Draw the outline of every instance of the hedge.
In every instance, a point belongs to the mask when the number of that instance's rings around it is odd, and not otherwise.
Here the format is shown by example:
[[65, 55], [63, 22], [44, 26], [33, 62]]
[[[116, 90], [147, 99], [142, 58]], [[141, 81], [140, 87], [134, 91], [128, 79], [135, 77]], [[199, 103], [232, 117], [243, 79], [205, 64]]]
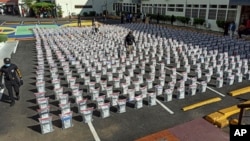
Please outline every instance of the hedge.
[[8, 37], [8, 36], [4, 34], [0, 34], [0, 42], [4, 42], [7, 41]]

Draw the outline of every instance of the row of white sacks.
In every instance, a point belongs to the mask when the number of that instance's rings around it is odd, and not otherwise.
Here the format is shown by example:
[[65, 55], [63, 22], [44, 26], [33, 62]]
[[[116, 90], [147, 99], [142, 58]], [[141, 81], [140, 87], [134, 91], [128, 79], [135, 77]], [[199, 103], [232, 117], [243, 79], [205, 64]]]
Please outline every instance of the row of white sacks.
[[[243, 65], [241, 65], [242, 63], [238, 55], [235, 57], [237, 62], [235, 63], [234, 59], [234, 55], [229, 58], [227, 53], [219, 53], [218, 55], [218, 51], [210, 51], [208, 56], [207, 53], [206, 49], [199, 49], [197, 46], [193, 47], [192, 46], [188, 48], [187, 46], [183, 46], [183, 43], [179, 45], [175, 40], [173, 43], [166, 47], [167, 51], [167, 54], [165, 58], [168, 65], [170, 62], [170, 47], [178, 48], [177, 52], [176, 49], [174, 49], [174, 60], [176, 64], [176, 67], [179, 68], [180, 64], [179, 57], [177, 56], [181, 56], [181, 59], [185, 61], [184, 63], [184, 67], [188, 69], [190, 67], [188, 61], [189, 59], [192, 64], [190, 65], [194, 65], [197, 64], [197, 68], [199, 69], [199, 64], [200, 66], [203, 62], [205, 67], [203, 68], [208, 69], [209, 65], [214, 66], [212, 67], [217, 67], [217, 71], [220, 71], [224, 66], [224, 71], [227, 71], [228, 67], [231, 67], [234, 71], [234, 69], [241, 70], [240, 66], [241, 68], [242, 66], [243, 74], [246, 74], [248, 69], [247, 60], [243, 60]], [[79, 56], [77, 58], [82, 58], [82, 63], [89, 65], [89, 63], [98, 61], [95, 59], [97, 58], [89, 58], [88, 54], [83, 57], [74, 52], [75, 56]], [[146, 50], [146, 53], [141, 53], [140, 51], [140, 47], [138, 46], [139, 50], [139, 54], [140, 59], [142, 59], [144, 54], [147, 62], [148, 58], [149, 60], [149, 56], [147, 56], [149, 50], [150, 49], [141, 47]], [[153, 52], [151, 52], [153, 58], [154, 58], [156, 51], [155, 52], [157, 43], [153, 46], [150, 47], [153, 48]], [[113, 58], [112, 63], [114, 63], [117, 58], [117, 53], [115, 49], [113, 54], [111, 51], [110, 55], [116, 54], [115, 58]], [[161, 50], [157, 57], [159, 58], [159, 61], [162, 57], [163, 51]], [[90, 56], [97, 56], [97, 54], [93, 54], [93, 53], [94, 52], [90, 53]], [[106, 62], [106, 59], [103, 59], [103, 64], [104, 66]], [[135, 53], [134, 51], [134, 56], [139, 55]], [[130, 60], [132, 61], [132, 56], [130, 56]], [[219, 60], [217, 65], [216, 59]], [[229, 65], [228, 63], [230, 58], [230, 66]], [[224, 57], [224, 61], [220, 59]], [[99, 68], [100, 70], [101, 66], [99, 63]], [[99, 58], [104, 58], [101, 55]], [[188, 57], [184, 55], [187, 53]], [[178, 52], [178, 51], [182, 51], [179, 54]], [[137, 61], [137, 58], [135, 58], [135, 61]], [[199, 73], [199, 70], [198, 71], [197, 69], [197, 73]], [[101, 54], [103, 53], [99, 53], [99, 55]], [[111, 60], [108, 58], [107, 60]], [[115, 64], [114, 66], [111, 67], [115, 67]], [[109, 47], [108, 50], [110, 49]], [[111, 50], [113, 49], [112, 47]], [[77, 51], [79, 50], [78, 48]], [[200, 76], [199, 74], [198, 77]]]
[[[151, 88], [152, 82], [153, 80], [154, 82], [154, 79], [155, 71], [153, 71], [155, 67], [156, 63], [156, 60], [154, 60], [152, 65], [151, 66], [152, 69], [151, 70], [152, 77], [147, 80], [149, 84], [150, 84], [148, 88]], [[162, 77], [163, 83], [161, 83], [163, 87], [165, 81], [164, 80], [165, 76], [164, 67], [164, 63], [162, 63]], [[124, 79], [130, 79], [131, 76], [132, 78], [133, 76], [133, 70], [135, 66], [138, 62], [139, 61], [135, 61], [134, 67], [131, 68], [129, 72], [130, 72], [130, 76], [129, 78], [129, 76], [126, 78]], [[92, 74], [92, 76], [97, 76], [98, 78], [97, 80], [99, 83], [100, 79], [100, 74], [96, 75], [95, 68], [93, 71], [91, 68], [89, 71], [91, 70]], [[140, 81], [142, 81], [142, 75], [145, 73], [143, 69], [140, 70], [142, 70], [142, 74], [138, 75]], [[112, 81], [112, 73], [108, 73], [108, 80], [111, 81]], [[98, 67], [103, 69], [103, 74], [106, 74], [106, 69], [103, 67]], [[145, 63], [146, 62], [142, 61], [142, 67], [140, 68], [145, 68]], [[114, 73], [116, 70], [115, 63], [112, 67]], [[85, 80], [88, 80], [87, 83], [89, 83], [89, 79], [90, 78], [85, 77]], [[122, 70], [126, 68], [125, 67], [123, 64], [122, 69]], [[134, 60], [128, 60], [127, 63], [131, 63], [129, 62]], [[133, 85], [138, 85], [138, 82], [135, 81], [136, 84]], [[126, 82], [130, 83], [131, 81], [129, 80]], [[122, 76], [122, 72], [121, 70], [121, 75], [120, 80]], [[146, 61], [147, 63], [149, 59], [146, 59]], [[119, 85], [119, 80], [118, 78], [118, 84], [116, 85]], [[141, 83], [143, 82], [139, 82], [139, 84]], [[132, 55], [131, 59], [133, 57]], [[78, 62], [77, 64], [79, 64]], [[105, 81], [104, 82], [105, 84]]]
[[[89, 60], [89, 62], [86, 61], [81, 63], [82, 63], [87, 66], [86, 64], [90, 63], [91, 62], [91, 59]], [[76, 66], [78, 64], [81, 64], [76, 61], [73, 61], [70, 63], [75, 62], [73, 64], [76, 63]], [[84, 60], [88, 60], [89, 58], [84, 58]], [[130, 61], [134, 61], [134, 60], [131, 60], [132, 59], [132, 57], [130, 58]], [[68, 48], [66, 47], [68, 49], [72, 47], [68, 47]], [[134, 54], [134, 57], [136, 56], [136, 54]], [[88, 71], [90, 71], [90, 70], [92, 71], [92, 69], [90, 69]], [[74, 55], [77, 55], [77, 53], [74, 54]], [[114, 58], [117, 59], [117, 56]], [[146, 61], [150, 59], [146, 59]], [[151, 45], [154, 45], [154, 44], [151, 44]], [[79, 51], [79, 49], [76, 50]], [[113, 53], [116, 54], [116, 52]], [[154, 54], [151, 54], [153, 56]], [[110, 60], [110, 58], [107, 59]], [[178, 60], [175, 58], [175, 60]], [[112, 69], [114, 66], [112, 66]], [[155, 51], [154, 53], [156, 53]], [[112, 55], [112, 53], [110, 55]], [[146, 56], [145, 58], [147, 58]], [[178, 65], [176, 67], [178, 67]], [[181, 83], [180, 85], [182, 85]], [[147, 46], [147, 45], [144, 45]], [[100, 46], [97, 46], [100, 47]], [[93, 53], [92, 54], [90, 53], [92, 55]], [[192, 63], [195, 64], [195, 63]], [[140, 52], [140, 50], [139, 51]], [[135, 61], [137, 61], [135, 60]], [[153, 61], [153, 62], [155, 62]], [[178, 64], [176, 63], [176, 64]], [[243, 65], [243, 66], [245, 66]], [[197, 68], [199, 68], [197, 67]], [[115, 70], [114, 71], [115, 72]], [[71, 37], [72, 38], [72, 37]], [[150, 45], [150, 44], [149, 45]], [[155, 46], [154, 46], [155, 47]], [[112, 48], [111, 48], [112, 49]], [[86, 51], [86, 50], [85, 50]], [[147, 51], [148, 52], [148, 51]], [[146, 54], [146, 53], [145, 53]], [[143, 55], [144, 55], [144, 54]], [[87, 55], [86, 56], [87, 56]], [[95, 57], [96, 57], [96, 56]], [[63, 58], [63, 57], [62, 58]], [[160, 57], [159, 57], [160, 58]], [[134, 58], [133, 58], [134, 59]], [[151, 59], [151, 58], [150, 58]], [[74, 59], [73, 59], [74, 60]], [[160, 60], [160, 59], [159, 59]], [[167, 59], [166, 59], [167, 60]], [[93, 60], [92, 60], [93, 61]], [[105, 61], [104, 61], [105, 62]], [[124, 61], [123, 62], [124, 62]], [[128, 61], [129, 62], [129, 61]], [[87, 62], [87, 63], [86, 62]], [[204, 83], [203, 83], [204, 84]], [[172, 86], [173, 86], [173, 85]]]
[[185, 30], [182, 30], [182, 28], [177, 29], [167, 28], [162, 28], [162, 26], [158, 25], [154, 25], [148, 24], [150, 25], [140, 24], [124, 24], [120, 26], [133, 30], [137, 30], [143, 32], [147, 34], [151, 34], [153, 37], [170, 38], [174, 39], [180, 42], [184, 42], [186, 44], [198, 45], [202, 48], [204, 47], [208, 48], [208, 50], [218, 49], [220, 51], [241, 50], [249, 50], [250, 45], [250, 41], [246, 41], [240, 40], [233, 38], [228, 37], [230, 36], [221, 36], [217, 34], [206, 34], [206, 32], [198, 32], [190, 30], [189, 31]]

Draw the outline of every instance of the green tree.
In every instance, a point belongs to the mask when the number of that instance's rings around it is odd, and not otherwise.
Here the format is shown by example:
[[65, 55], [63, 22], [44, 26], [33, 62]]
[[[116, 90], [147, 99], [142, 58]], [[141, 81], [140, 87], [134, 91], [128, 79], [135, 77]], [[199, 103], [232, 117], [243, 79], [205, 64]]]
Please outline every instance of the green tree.
[[24, 4], [25, 4], [30, 8], [33, 3], [37, 1], [31, 0], [23, 0]]

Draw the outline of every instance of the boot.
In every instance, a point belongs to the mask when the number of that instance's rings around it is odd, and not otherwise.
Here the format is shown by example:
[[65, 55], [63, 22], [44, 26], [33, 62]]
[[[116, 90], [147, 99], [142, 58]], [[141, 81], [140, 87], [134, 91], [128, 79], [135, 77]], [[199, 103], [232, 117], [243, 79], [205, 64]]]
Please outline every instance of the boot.
[[19, 93], [16, 93], [16, 100], [18, 101], [20, 98]]
[[20, 98], [20, 97], [18, 94], [16, 98], [17, 100], [17, 102]]

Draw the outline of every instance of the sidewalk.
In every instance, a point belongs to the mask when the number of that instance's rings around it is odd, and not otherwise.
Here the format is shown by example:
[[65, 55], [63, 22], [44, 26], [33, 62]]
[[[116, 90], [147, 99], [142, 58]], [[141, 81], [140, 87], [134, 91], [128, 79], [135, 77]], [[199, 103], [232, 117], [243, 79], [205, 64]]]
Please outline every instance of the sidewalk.
[[11, 55], [15, 53], [18, 45], [19, 41], [6, 41], [4, 45], [1, 47], [0, 48], [0, 61], [1, 59], [0, 64], [1, 67], [3, 65], [3, 61], [2, 60], [7, 57], [10, 58], [11, 58]]

